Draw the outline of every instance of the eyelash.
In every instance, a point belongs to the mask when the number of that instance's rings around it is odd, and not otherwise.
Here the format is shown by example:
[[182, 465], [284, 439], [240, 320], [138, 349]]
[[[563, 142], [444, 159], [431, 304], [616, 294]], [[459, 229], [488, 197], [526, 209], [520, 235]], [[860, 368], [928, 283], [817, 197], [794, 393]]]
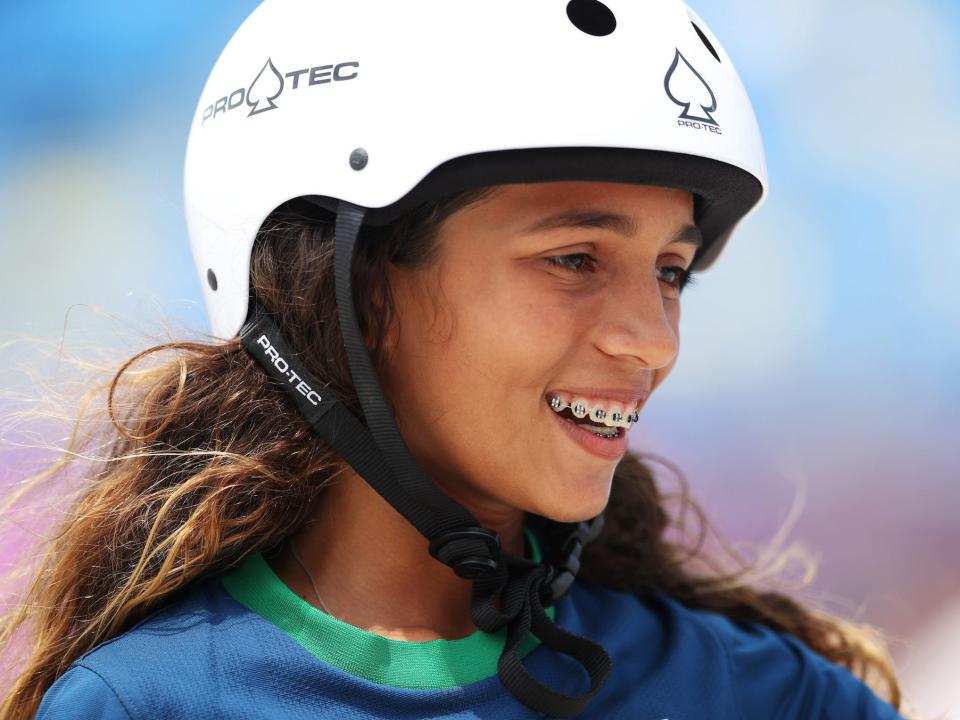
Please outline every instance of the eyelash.
[[[562, 260], [570, 258], [584, 258], [588, 260], [591, 267], [595, 266], [596, 260], [590, 255], [586, 253], [576, 253], [574, 254], [556, 256], [552, 256], [545, 258], [548, 263], [579, 275], [582, 275], [589, 271], [584, 269], [582, 265], [576, 268], [564, 264]], [[679, 276], [679, 280], [674, 283], [666, 283], [680, 291], [694, 284], [697, 273], [690, 271], [678, 266], [665, 266], [664, 269], [676, 271]]]

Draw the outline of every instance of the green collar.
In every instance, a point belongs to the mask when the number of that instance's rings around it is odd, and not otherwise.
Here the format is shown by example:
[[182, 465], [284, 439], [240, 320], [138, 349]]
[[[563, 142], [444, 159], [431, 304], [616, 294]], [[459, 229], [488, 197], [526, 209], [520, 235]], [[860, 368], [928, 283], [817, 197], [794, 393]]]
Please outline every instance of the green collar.
[[[492, 634], [479, 630], [466, 637], [452, 640], [440, 639], [423, 642], [404, 641], [387, 638], [351, 625], [320, 610], [304, 600], [283, 583], [259, 552], [247, 556], [239, 566], [221, 576], [224, 587], [234, 599], [284, 632], [319, 659], [348, 673], [377, 683], [396, 687], [422, 689], [448, 688], [476, 682], [497, 674], [497, 664], [505, 643], [506, 627]], [[532, 531], [524, 528], [529, 543], [531, 559], [538, 563], [542, 558], [538, 540]], [[532, 633], [519, 647], [519, 656], [524, 657], [541, 643]], [[545, 612], [552, 620], [555, 616], [555, 606], [549, 606]]]

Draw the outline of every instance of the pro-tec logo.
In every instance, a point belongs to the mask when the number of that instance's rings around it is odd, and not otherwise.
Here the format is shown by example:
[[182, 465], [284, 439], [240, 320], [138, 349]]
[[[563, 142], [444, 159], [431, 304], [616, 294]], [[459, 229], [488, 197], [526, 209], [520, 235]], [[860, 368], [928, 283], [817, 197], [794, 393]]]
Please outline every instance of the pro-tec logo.
[[290, 368], [290, 364], [283, 358], [270, 341], [266, 334], [261, 334], [256, 343], [264, 349], [263, 354], [294, 388], [312, 404], [317, 407], [322, 401], [321, 396], [294, 371]]
[[709, 85], [677, 48], [676, 53], [664, 79], [664, 88], [670, 100], [683, 108], [678, 120], [678, 125], [722, 135], [722, 130], [712, 115], [717, 110], [717, 99]]
[[276, 101], [284, 91], [286, 85], [286, 79], [290, 79], [289, 87], [291, 91], [332, 82], [351, 80], [357, 77], [359, 64], [355, 61], [342, 62], [334, 65], [324, 65], [295, 70], [282, 74], [269, 57], [248, 87], [238, 88], [207, 106], [203, 111], [202, 126], [209, 119], [214, 119], [221, 114], [243, 107], [249, 107], [247, 117], [278, 108]]

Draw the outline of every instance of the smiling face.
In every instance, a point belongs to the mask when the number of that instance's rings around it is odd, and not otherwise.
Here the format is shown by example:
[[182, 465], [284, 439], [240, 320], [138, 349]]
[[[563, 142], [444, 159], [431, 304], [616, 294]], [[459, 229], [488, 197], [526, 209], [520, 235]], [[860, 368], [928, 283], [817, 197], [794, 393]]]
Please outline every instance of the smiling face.
[[583, 405], [592, 418], [596, 408], [625, 417], [643, 407], [643, 398], [668, 376], [679, 350], [680, 286], [696, 252], [692, 194], [681, 190], [612, 183], [558, 182], [501, 186], [483, 200], [451, 215], [440, 228], [436, 260], [420, 270], [389, 266], [395, 314], [387, 335], [384, 389], [394, 408], [400, 432], [420, 465], [447, 494], [480, 516], [505, 515], [520, 509], [567, 523], [594, 517], [606, 506], [614, 470], [627, 445], [625, 439], [605, 439], [579, 428], [549, 404]]

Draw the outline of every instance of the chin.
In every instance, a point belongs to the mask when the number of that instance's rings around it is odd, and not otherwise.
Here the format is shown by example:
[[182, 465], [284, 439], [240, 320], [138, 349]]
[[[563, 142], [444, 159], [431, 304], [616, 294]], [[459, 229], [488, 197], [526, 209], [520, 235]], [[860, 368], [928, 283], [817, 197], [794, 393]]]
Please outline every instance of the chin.
[[610, 483], [605, 486], [604, 492], [585, 497], [581, 495], [576, 497], [560, 495], [554, 498], [552, 502], [541, 502], [533, 509], [534, 513], [555, 521], [565, 523], [573, 523], [591, 519], [602, 513], [608, 504], [609, 499]]

